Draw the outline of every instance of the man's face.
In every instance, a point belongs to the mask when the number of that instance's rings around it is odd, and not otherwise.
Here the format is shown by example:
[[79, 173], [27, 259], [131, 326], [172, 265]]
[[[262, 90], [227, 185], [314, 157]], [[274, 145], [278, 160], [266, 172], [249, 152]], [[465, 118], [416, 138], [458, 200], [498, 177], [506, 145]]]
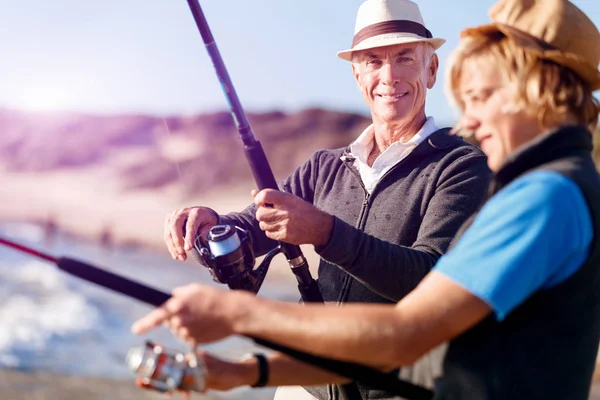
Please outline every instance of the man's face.
[[432, 88], [435, 82], [438, 65], [438, 57], [434, 54], [429, 61], [426, 53], [425, 46], [417, 43], [409, 43], [359, 51], [355, 53], [355, 61], [352, 65], [353, 73], [365, 100], [371, 111], [374, 122], [380, 122], [391, 123], [411, 120], [424, 114], [426, 90]]
[[496, 171], [502, 166], [508, 155], [519, 147], [532, 139], [540, 133], [537, 118], [534, 114], [523, 111], [507, 111], [507, 106], [511, 104], [512, 98], [509, 84], [502, 77], [497, 68], [489, 63], [479, 62], [466, 62], [462, 67], [461, 76], [459, 82], [459, 91], [460, 100], [463, 105], [463, 111], [460, 124], [462, 128], [472, 132], [480, 144], [481, 149], [485, 152], [488, 158], [488, 165], [492, 171]]

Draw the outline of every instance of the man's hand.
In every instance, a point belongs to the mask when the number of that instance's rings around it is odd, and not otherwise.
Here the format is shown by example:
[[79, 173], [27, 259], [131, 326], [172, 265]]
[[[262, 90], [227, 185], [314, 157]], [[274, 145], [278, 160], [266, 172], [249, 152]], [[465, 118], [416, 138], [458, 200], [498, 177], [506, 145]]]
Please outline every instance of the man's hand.
[[187, 257], [186, 251], [190, 251], [193, 247], [194, 240], [198, 234], [205, 238], [212, 227], [218, 223], [218, 214], [212, 209], [205, 207], [190, 207], [177, 210], [166, 216], [164, 227], [164, 239], [170, 254], [175, 259], [185, 261]]
[[329, 242], [333, 228], [333, 217], [300, 198], [291, 194], [270, 189], [266, 189], [259, 192], [253, 190], [254, 201], [257, 206], [256, 217], [260, 224], [260, 229], [264, 231], [267, 237], [275, 240], [297, 245], [304, 244], [311, 244], [315, 246], [324, 246]]
[[241, 291], [225, 291], [199, 284], [192, 284], [176, 288], [172, 291], [172, 297], [160, 307], [154, 310], [134, 323], [132, 327], [132, 333], [143, 334], [162, 324], [166, 325], [175, 336], [192, 345], [216, 341], [234, 334], [233, 326], [235, 321], [240, 317], [247, 314], [256, 296]]

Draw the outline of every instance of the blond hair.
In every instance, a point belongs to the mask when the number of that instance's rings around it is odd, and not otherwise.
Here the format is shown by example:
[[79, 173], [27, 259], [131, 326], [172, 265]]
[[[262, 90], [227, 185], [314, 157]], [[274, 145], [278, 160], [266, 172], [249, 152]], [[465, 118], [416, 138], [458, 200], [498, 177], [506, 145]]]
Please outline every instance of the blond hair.
[[468, 62], [484, 63], [495, 66], [512, 91], [512, 101], [503, 110], [507, 112], [525, 111], [534, 113], [538, 119], [538, 124], [541, 130], [548, 130], [561, 125], [574, 122], [586, 126], [592, 131], [597, 127], [600, 104], [593, 96], [591, 88], [570, 69], [550, 61], [541, 58], [533, 51], [522, 47], [500, 32], [485, 35], [469, 36], [463, 39], [451, 55], [446, 77], [446, 89], [448, 97], [463, 111], [464, 105], [461, 100], [459, 83], [464, 64]]

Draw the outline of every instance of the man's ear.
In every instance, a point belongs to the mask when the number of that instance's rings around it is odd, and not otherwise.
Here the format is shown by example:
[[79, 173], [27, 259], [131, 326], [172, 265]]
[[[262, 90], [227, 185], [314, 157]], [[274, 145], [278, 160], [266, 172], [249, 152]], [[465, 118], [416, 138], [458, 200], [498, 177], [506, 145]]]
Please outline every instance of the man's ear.
[[432, 89], [435, 83], [437, 78], [437, 74], [439, 67], [439, 59], [436, 53], [433, 53], [430, 60], [428, 68], [428, 72], [427, 87], [428, 89]]
[[360, 73], [359, 73], [357, 65], [353, 62], [352, 61], [351, 66], [353, 75], [357, 84], [358, 84], [359, 80]]

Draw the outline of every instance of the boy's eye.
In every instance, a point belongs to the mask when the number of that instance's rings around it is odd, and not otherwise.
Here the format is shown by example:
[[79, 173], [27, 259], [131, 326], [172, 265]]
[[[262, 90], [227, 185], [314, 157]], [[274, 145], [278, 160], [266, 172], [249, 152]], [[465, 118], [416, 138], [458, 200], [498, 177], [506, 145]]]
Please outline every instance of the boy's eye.
[[465, 96], [465, 101], [471, 102], [472, 103], [476, 103], [485, 101], [491, 96], [494, 91], [493, 89], [486, 89], [475, 93], [471, 93]]

